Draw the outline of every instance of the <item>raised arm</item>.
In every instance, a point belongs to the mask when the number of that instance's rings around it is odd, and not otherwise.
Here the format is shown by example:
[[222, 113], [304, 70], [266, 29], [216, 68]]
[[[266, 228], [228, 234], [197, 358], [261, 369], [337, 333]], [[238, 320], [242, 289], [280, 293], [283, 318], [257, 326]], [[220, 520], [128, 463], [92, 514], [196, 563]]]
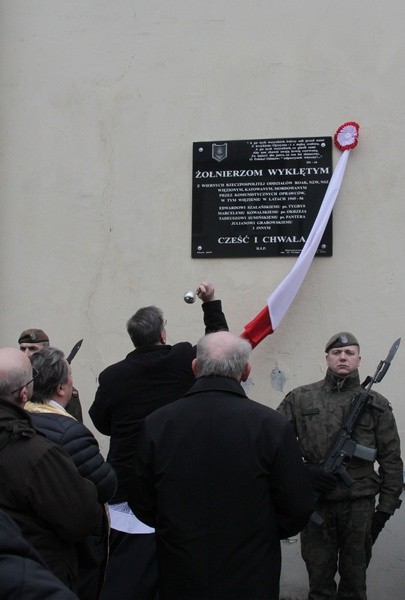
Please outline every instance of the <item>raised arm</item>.
[[215, 290], [214, 285], [210, 282], [204, 282], [206, 281], [200, 283], [197, 289], [197, 296], [203, 301], [202, 308], [206, 334], [222, 330], [227, 331], [229, 330], [225, 316], [222, 310], [222, 305], [221, 301], [215, 298]]

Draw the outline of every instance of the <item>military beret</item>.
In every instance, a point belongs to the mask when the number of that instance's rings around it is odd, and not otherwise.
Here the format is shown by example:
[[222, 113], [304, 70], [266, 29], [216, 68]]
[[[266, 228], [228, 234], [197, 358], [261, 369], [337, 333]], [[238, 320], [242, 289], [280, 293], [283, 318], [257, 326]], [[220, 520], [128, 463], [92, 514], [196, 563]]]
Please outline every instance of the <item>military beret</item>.
[[325, 347], [325, 352], [327, 353], [333, 348], [338, 348], [347, 346], [351, 345], [355, 345], [359, 346], [359, 343], [354, 335], [349, 332], [339, 332], [330, 338]]
[[20, 336], [18, 340], [18, 344], [25, 343], [42, 343], [46, 342], [49, 343], [49, 339], [46, 333], [40, 329], [32, 328], [23, 331]]

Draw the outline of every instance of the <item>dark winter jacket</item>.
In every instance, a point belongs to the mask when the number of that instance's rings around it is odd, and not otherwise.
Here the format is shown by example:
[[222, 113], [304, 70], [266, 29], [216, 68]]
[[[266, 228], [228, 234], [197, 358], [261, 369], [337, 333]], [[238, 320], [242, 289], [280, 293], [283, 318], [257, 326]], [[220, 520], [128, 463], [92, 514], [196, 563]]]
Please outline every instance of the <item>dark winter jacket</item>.
[[81, 476], [93, 482], [97, 489], [99, 502], [104, 504], [110, 500], [114, 495], [117, 485], [115, 472], [111, 465], [105, 461], [100, 452], [97, 440], [87, 427], [64, 412], [62, 407], [58, 413], [53, 406], [46, 403], [40, 404], [30, 402], [26, 404], [25, 409], [29, 411], [35, 427], [49, 439], [61, 446], [72, 459]]
[[102, 508], [97, 499], [97, 491], [93, 483], [81, 477], [72, 460], [59, 445], [52, 442], [36, 431], [28, 413], [18, 406], [5, 400], [0, 400], [0, 507], [15, 520], [25, 538], [35, 548], [52, 572], [70, 588], [75, 589], [77, 581], [77, 559], [76, 544], [82, 541], [97, 528], [102, 518]]
[[20, 530], [14, 521], [4, 512], [0, 509], [0, 597], [4, 600], [78, 600], [78, 597], [50, 572], [43, 561], [35, 550], [23, 537]]

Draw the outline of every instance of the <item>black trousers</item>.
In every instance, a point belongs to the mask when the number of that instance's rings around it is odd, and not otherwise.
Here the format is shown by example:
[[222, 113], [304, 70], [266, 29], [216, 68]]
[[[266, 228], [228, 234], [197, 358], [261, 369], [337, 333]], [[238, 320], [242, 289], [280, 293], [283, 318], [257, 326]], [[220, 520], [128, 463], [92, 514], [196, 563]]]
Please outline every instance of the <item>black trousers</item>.
[[110, 553], [105, 580], [100, 600], [158, 600], [158, 580], [156, 546], [155, 534], [130, 534], [111, 529], [110, 534]]

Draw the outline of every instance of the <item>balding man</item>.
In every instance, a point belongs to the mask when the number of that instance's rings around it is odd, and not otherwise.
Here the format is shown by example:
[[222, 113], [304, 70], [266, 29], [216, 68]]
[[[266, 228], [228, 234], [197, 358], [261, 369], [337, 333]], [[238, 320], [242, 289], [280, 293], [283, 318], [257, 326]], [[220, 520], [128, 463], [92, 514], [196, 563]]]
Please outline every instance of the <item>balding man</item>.
[[[106, 368], [99, 376], [99, 386], [89, 414], [95, 426], [102, 434], [110, 436], [110, 445], [107, 459], [116, 471], [118, 483], [116, 495], [109, 505], [111, 525], [109, 562], [101, 600], [116, 600], [118, 593], [120, 600], [156, 600], [158, 584], [157, 577], [156, 544], [154, 531], [139, 521], [128, 508], [128, 497], [133, 463], [136, 453], [137, 443], [144, 418], [155, 410], [176, 400], [191, 388], [195, 380], [191, 367], [192, 360], [195, 356], [195, 346], [188, 342], [167, 344], [166, 320], [161, 309], [155, 306], [149, 306], [138, 309], [127, 322], [127, 330], [135, 349], [122, 360]], [[211, 282], [201, 282], [197, 289], [197, 295], [201, 301], [206, 333], [221, 330], [228, 329], [221, 301], [215, 298], [215, 288]]]
[[270, 408], [248, 399], [241, 385], [250, 373], [249, 355], [251, 348], [248, 342], [228, 332], [218, 332], [207, 335], [199, 341], [192, 366], [197, 382], [183, 398], [155, 412], [146, 418], [139, 445], [139, 451], [129, 505], [142, 521], [156, 528], [161, 599], [181, 600], [217, 598], [223, 600], [277, 600], [279, 596], [280, 554], [280, 539], [294, 535], [303, 528], [310, 516], [314, 505], [314, 496], [292, 428], [287, 419]]
[[77, 576], [77, 554], [75, 546], [95, 530], [102, 517], [102, 509], [97, 500], [97, 491], [93, 483], [81, 477], [72, 461], [60, 447], [38, 433], [24, 407], [31, 396], [35, 377], [28, 356], [14, 348], [2, 348], [0, 355], [0, 506], [19, 526], [23, 535], [36, 550], [52, 572], [72, 590], [76, 590]]

